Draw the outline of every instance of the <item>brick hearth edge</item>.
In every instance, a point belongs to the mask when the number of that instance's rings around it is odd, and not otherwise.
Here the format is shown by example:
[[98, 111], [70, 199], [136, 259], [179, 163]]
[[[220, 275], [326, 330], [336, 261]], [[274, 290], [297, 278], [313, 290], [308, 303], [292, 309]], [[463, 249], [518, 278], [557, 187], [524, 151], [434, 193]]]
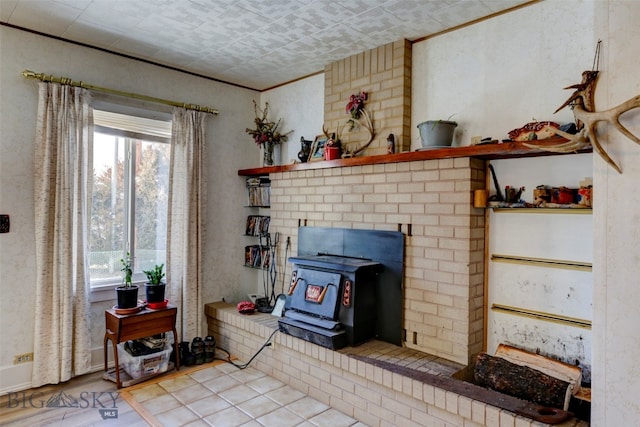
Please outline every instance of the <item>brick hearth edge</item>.
[[[445, 425], [449, 426], [538, 427], [547, 425], [448, 390], [465, 383], [450, 376], [465, 366], [410, 349], [376, 341], [335, 351], [277, 332], [273, 339], [273, 345], [267, 348], [253, 361], [253, 366], [263, 372], [354, 418], [371, 427], [378, 427], [386, 425], [419, 426]], [[277, 327], [277, 318], [268, 314], [240, 315], [234, 305], [222, 302], [205, 304], [209, 335], [215, 336], [217, 344], [243, 361], [248, 361]], [[373, 360], [383, 360], [415, 369], [420, 375], [409, 377], [375, 365]], [[570, 420], [557, 426], [568, 427], [589, 426], [578, 420]]]

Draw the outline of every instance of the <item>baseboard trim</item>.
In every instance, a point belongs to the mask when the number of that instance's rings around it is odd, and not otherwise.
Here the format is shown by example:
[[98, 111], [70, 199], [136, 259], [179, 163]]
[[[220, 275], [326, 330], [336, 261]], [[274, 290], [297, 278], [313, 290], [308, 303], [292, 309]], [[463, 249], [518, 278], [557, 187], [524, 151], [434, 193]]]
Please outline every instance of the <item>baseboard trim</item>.
[[33, 362], [28, 362], [20, 364], [4, 366], [0, 368], [0, 394], [4, 395], [5, 394], [25, 390], [31, 388], [31, 379]]
[[[33, 361], [16, 365], [8, 365], [0, 368], [0, 395], [26, 390], [32, 388], [31, 375], [32, 375]], [[104, 371], [103, 347], [91, 349], [91, 364], [90, 373]], [[110, 346], [107, 353], [108, 368], [113, 367], [113, 350]]]

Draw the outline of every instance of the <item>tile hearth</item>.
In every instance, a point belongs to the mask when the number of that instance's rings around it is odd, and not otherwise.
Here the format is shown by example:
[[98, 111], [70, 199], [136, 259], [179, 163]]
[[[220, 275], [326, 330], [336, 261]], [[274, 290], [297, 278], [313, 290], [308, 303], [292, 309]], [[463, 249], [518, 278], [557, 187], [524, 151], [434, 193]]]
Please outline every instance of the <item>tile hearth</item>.
[[362, 423], [251, 367], [241, 370], [230, 364], [219, 364], [176, 377], [163, 380], [148, 385], [142, 384], [127, 391], [140, 406], [143, 417], [154, 426], [209, 426], [232, 427], [240, 426], [273, 427], [304, 426], [313, 427], [366, 427]]

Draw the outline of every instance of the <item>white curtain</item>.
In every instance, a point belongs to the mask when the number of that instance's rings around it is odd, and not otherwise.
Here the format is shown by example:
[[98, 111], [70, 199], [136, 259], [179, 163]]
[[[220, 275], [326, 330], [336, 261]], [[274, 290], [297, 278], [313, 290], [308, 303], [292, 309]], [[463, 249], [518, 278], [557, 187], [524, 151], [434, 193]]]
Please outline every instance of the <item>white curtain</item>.
[[32, 386], [63, 382], [75, 376], [89, 372], [91, 364], [89, 314], [87, 256], [89, 195], [92, 175], [92, 127], [91, 96], [86, 90], [53, 83], [40, 83], [35, 152], [35, 182], [34, 187], [36, 255], [36, 303]]
[[175, 107], [173, 114], [170, 169], [169, 178], [167, 270], [167, 286], [169, 303], [176, 305], [178, 309], [178, 319], [176, 327], [181, 340], [190, 341], [200, 334], [203, 307], [201, 294], [202, 278], [201, 266], [202, 258], [202, 244], [204, 233], [204, 210], [206, 205], [205, 146], [205, 123], [209, 114]]

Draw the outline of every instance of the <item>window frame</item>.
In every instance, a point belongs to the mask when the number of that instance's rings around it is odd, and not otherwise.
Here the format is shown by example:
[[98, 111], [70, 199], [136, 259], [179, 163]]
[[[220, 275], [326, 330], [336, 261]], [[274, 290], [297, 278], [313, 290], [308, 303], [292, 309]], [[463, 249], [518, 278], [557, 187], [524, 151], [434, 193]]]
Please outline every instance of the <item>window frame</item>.
[[[126, 130], [127, 125], [121, 126], [117, 122], [115, 127], [103, 124], [94, 124], [93, 134], [99, 133], [121, 138], [124, 145], [124, 160], [123, 186], [125, 194], [123, 207], [125, 218], [123, 222], [125, 246], [122, 251], [122, 257], [128, 252], [135, 258], [135, 248], [131, 247], [131, 242], [135, 240], [135, 214], [135, 199], [136, 195], [135, 182], [135, 166], [137, 162], [136, 150], [135, 148], [137, 141], [142, 141], [154, 143], [171, 144], [171, 121], [170, 117], [164, 120], [150, 119], [127, 113], [128, 114], [113, 113], [106, 110], [94, 110], [94, 112], [120, 115], [130, 118], [135, 124], [136, 131]], [[89, 293], [91, 302], [95, 302], [116, 299], [113, 290], [122, 284], [121, 280], [116, 281], [112, 278], [96, 279], [92, 280], [89, 269], [87, 267]], [[161, 127], [148, 134], [140, 130], [140, 124], [137, 119], [141, 119], [143, 123], [150, 124], [153, 128], [153, 122], [159, 122]], [[146, 281], [146, 276], [140, 271], [134, 272], [132, 285], [143, 285]], [[88, 222], [91, 224], [91, 217]]]

